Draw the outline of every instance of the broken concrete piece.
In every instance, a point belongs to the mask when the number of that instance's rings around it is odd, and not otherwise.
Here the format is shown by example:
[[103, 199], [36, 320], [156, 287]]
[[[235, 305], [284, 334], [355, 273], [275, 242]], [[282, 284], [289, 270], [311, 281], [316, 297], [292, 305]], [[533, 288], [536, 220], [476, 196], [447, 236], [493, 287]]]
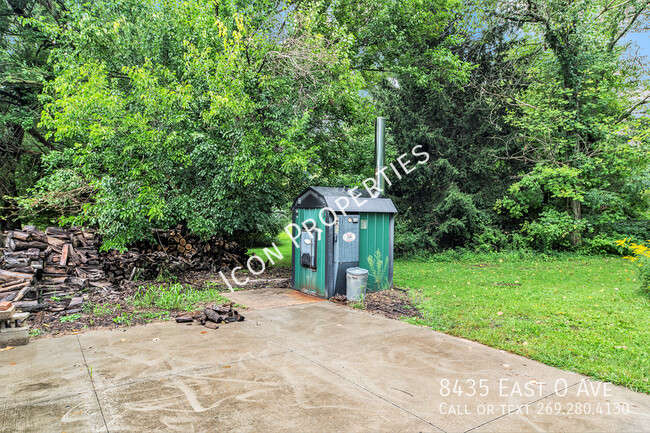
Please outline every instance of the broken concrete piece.
[[19, 346], [28, 344], [30, 338], [29, 333], [29, 326], [24, 326], [16, 328], [8, 328], [0, 329], [0, 348], [10, 346]]
[[9, 308], [2, 311], [0, 311], [0, 321], [3, 321], [8, 320], [14, 315], [15, 311], [15, 306], [14, 306], [10, 303], [9, 302], [10, 306]]
[[29, 326], [21, 326], [23, 321], [29, 316], [29, 313], [14, 313], [15, 308], [12, 304], [11, 308], [0, 313], [9, 316], [5, 318], [0, 319], [0, 347], [26, 345], [29, 341]]

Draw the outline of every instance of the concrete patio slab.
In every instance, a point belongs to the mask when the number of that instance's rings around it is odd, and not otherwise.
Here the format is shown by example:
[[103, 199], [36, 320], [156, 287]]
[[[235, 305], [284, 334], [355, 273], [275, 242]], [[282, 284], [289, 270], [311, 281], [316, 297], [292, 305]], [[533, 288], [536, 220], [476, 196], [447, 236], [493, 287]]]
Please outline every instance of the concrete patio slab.
[[31, 401], [22, 397], [17, 405], [13, 399], [0, 400], [0, 432], [14, 433], [33, 432], [106, 432], [105, 423], [97, 400], [93, 390], [79, 394], [63, 396], [58, 398], [51, 395], [49, 399], [41, 399], [37, 401]]
[[648, 406], [648, 396], [619, 387], [609, 386], [607, 390], [603, 390], [603, 383], [585, 379], [579, 383], [568, 388], [562, 397], [555, 395], [542, 399], [524, 407], [518, 407], [506, 415], [476, 428], [471, 432], [497, 432], [512, 433], [532, 431], [539, 432], [560, 432], [564, 433], [583, 432], [650, 432], [650, 412]]
[[[296, 350], [308, 359], [322, 365], [381, 397], [409, 410], [419, 417], [448, 432], [462, 432], [556, 394], [566, 394], [562, 401], [565, 406], [571, 403], [579, 406], [591, 401], [603, 403], [607, 397], [612, 405], [627, 402], [633, 406], [635, 399], [645, 401], [644, 408], [648, 410], [648, 397], [621, 388], [592, 381], [580, 395], [576, 395], [577, 385], [587, 379], [583, 376], [559, 370], [504, 351], [495, 350], [474, 342], [452, 337], [423, 328], [411, 328], [384, 334], [367, 336], [328, 345], [322, 345]], [[643, 414], [634, 410], [631, 418], [650, 420], [650, 413]]]
[[86, 361], [93, 370], [93, 380], [97, 386], [109, 386], [139, 379], [155, 377], [183, 371], [210, 367], [219, 364], [230, 363], [288, 351], [287, 349], [254, 332], [250, 332], [251, 324], [244, 322], [221, 325], [220, 329], [213, 330], [199, 326], [171, 323], [162, 323], [130, 328], [91, 332], [79, 336]]
[[289, 353], [248, 360], [203, 371], [174, 375], [155, 380], [111, 388], [98, 392], [110, 432], [140, 432], [145, 425], [148, 431], [170, 431], [187, 432], [212, 430], [246, 432], [284, 431], [297, 432], [320, 431], [362, 432], [375, 431], [437, 431], [432, 426], [332, 373], [302, 358]]
[[[167, 323], [32, 341], [29, 345], [0, 352], [1, 406], [0, 432], [98, 431], [119, 432], [148, 431], [296, 431], [305, 432], [392, 431], [501, 432], [505, 431], [628, 432], [650, 431], [650, 396], [586, 378], [469, 341], [326, 302], [311, 302], [246, 311], [246, 322], [223, 325], [217, 330], [174, 323]], [[267, 301], [251, 299], [256, 306]]]
[[325, 345], [375, 334], [383, 334], [401, 329], [416, 329], [412, 325], [344, 307], [328, 302], [315, 303], [284, 308], [271, 309], [246, 313], [247, 320], [254, 321], [257, 325], [255, 330], [262, 335], [290, 349], [307, 348], [321, 345]]
[[77, 394], [86, 391], [92, 391], [92, 385], [76, 335], [70, 335], [57, 338], [50, 338], [34, 341], [27, 346], [20, 346], [13, 349], [0, 352], [0, 396], [7, 398], [12, 403], [36, 402], [53, 394], [60, 396]]

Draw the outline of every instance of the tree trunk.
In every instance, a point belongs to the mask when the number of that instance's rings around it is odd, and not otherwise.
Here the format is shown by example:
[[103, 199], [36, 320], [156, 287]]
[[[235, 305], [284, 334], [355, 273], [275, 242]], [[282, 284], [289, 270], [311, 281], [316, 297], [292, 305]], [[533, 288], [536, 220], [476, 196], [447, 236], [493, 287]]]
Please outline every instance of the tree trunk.
[[2, 153], [4, 178], [0, 178], [0, 232], [16, 228], [20, 228], [21, 224], [15, 214], [15, 210], [12, 203], [4, 198], [7, 196], [14, 197], [18, 195], [17, 186], [15, 180], [18, 160], [20, 158], [25, 132], [21, 125], [13, 124], [5, 125], [6, 129], [4, 136], [0, 137], [0, 152]]
[[[572, 200], [571, 204], [573, 213], [573, 217], [575, 222], [580, 221], [582, 217], [581, 202], [577, 200]], [[572, 246], [574, 247], [578, 246], [581, 242], [581, 235], [579, 231], [575, 230], [572, 235]]]

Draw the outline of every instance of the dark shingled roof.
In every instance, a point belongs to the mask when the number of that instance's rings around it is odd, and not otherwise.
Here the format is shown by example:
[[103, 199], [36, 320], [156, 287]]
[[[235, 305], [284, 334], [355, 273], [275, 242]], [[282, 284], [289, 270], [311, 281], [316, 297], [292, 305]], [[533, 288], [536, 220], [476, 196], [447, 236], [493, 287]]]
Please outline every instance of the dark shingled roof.
[[[364, 188], [358, 188], [353, 191], [349, 188], [317, 187], [312, 186], [304, 190], [294, 201], [291, 209], [306, 208], [329, 208], [337, 212], [354, 213], [358, 212], [379, 213], [398, 213], [391, 200], [382, 195], [374, 199]], [[352, 196], [359, 197], [355, 200]]]

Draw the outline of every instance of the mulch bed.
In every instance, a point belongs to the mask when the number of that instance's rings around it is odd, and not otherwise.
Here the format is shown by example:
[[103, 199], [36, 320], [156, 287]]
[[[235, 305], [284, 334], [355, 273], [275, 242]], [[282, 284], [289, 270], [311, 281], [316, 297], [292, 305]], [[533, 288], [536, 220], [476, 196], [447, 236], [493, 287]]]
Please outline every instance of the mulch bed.
[[[378, 313], [392, 319], [399, 319], [405, 317], [413, 317], [417, 318], [422, 317], [420, 313], [407, 290], [398, 288], [394, 288], [386, 291], [367, 292], [364, 302], [364, 308], [368, 311]], [[340, 304], [349, 305], [353, 302], [348, 301], [344, 295], [338, 295], [331, 298], [329, 301]]]
[[403, 317], [413, 317], [417, 318], [422, 317], [420, 313], [407, 290], [396, 288], [384, 291], [371, 292], [367, 294], [364, 302], [366, 310], [377, 312], [387, 317], [394, 319], [399, 319]]

